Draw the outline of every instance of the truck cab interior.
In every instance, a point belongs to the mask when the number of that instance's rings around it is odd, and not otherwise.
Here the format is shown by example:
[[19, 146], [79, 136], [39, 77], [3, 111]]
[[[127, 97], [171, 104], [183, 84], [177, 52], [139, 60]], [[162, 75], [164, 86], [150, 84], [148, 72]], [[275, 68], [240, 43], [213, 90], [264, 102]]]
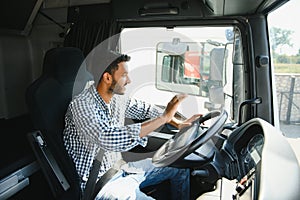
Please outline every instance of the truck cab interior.
[[[297, 154], [279, 128], [278, 105], [276, 100], [274, 76], [267, 16], [290, 0], [167, 0], [163, 1], [151, 0], [64, 0], [60, 1], [44, 0], [9, 1], [5, 0], [0, 3], [0, 133], [0, 199], [93, 199], [100, 189], [111, 177], [113, 170], [97, 181], [90, 176], [90, 185], [85, 191], [81, 191], [75, 166], [64, 146], [62, 137], [65, 114], [71, 99], [95, 81], [100, 72], [94, 69], [101, 66], [101, 52], [108, 49], [125, 53], [131, 56], [129, 67], [132, 83], [127, 86], [127, 95], [150, 102], [163, 111], [168, 101], [174, 94], [185, 93], [190, 96], [182, 103], [175, 116], [180, 119], [185, 119], [194, 114], [204, 114], [199, 120], [194, 121], [192, 125], [179, 130], [169, 124], [164, 125], [149, 135], [147, 147], [138, 146], [123, 154], [124, 159], [128, 161], [151, 157], [154, 164], [159, 167], [170, 166], [191, 169], [191, 199], [299, 199], [300, 169]], [[168, 181], [161, 184], [145, 188], [144, 192], [157, 199], [168, 199]], [[138, 123], [139, 119], [126, 119], [126, 123]], [[101, 162], [101, 157], [94, 163]]]

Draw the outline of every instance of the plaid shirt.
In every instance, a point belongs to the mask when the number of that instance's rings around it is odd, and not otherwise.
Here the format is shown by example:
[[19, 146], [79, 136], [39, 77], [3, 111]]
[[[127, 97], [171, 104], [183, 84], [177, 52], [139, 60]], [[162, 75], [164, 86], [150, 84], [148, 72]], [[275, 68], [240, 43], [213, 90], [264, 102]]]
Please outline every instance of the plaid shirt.
[[75, 164], [78, 173], [81, 178], [81, 187], [84, 189], [94, 159], [100, 147], [104, 149], [105, 151], [98, 177], [99, 178], [109, 169], [113, 166], [115, 162], [121, 159], [121, 153], [119, 152], [127, 151], [140, 144], [144, 147], [147, 143], [147, 137], [141, 138], [139, 136], [142, 124], [138, 123], [124, 126], [125, 117], [135, 119], [143, 119], [156, 117], [160, 114], [156, 108], [144, 102], [133, 99], [126, 99], [124, 95], [114, 95], [110, 103], [110, 107], [106, 104], [97, 91], [94, 85], [85, 90], [73, 99], [68, 108], [65, 118], [65, 129], [63, 134], [64, 144], [68, 152]]

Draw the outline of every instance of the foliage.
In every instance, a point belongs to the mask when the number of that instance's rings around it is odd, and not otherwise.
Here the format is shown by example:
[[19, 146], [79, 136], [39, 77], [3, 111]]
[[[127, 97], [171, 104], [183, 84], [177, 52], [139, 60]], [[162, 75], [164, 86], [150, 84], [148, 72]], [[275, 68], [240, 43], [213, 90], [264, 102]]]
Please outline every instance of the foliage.
[[281, 28], [272, 27], [270, 30], [270, 37], [271, 35], [270, 41], [271, 39], [272, 56], [274, 63], [293, 64], [293, 63], [298, 64], [300, 64], [300, 49], [298, 49], [298, 53], [295, 55], [291, 55], [281, 54], [277, 52], [276, 53], [276, 49], [285, 45], [292, 46], [291, 41], [289, 37], [289, 35], [293, 32], [289, 30], [279, 29]]
[[289, 63], [289, 61], [288, 56], [284, 55], [278, 55], [277, 59], [276, 59], [278, 63]]
[[274, 53], [279, 48], [286, 45], [291, 47], [294, 45], [292, 44], [291, 43], [291, 39], [290, 37], [293, 32], [294, 31], [279, 28], [275, 27], [273, 27], [270, 29], [270, 33], [271, 47]]

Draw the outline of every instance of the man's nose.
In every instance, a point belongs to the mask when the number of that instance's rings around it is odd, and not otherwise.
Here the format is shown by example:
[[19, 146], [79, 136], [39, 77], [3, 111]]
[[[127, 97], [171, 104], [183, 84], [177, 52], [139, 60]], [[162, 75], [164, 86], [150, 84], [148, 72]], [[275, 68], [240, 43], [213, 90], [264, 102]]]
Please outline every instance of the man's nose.
[[131, 83], [131, 81], [128, 75], [127, 77], [127, 81], [126, 82], [127, 84]]

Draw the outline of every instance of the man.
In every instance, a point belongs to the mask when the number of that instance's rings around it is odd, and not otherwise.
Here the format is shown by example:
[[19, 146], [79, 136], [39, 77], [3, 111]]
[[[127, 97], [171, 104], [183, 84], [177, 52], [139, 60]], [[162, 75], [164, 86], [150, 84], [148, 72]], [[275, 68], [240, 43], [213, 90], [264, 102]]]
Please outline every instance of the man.
[[[194, 116], [184, 123], [174, 119], [174, 115], [180, 102], [187, 96], [182, 94], [175, 96], [168, 104], [163, 114], [160, 114], [154, 107], [147, 103], [131, 99], [126, 100], [122, 99], [126, 89], [126, 85], [130, 83], [126, 62], [130, 60], [129, 56], [120, 54], [113, 52], [109, 52], [108, 57], [112, 57], [112, 61], [102, 74], [96, 87], [93, 85], [83, 91], [73, 99], [69, 106], [65, 119], [64, 142], [66, 149], [73, 160], [81, 180], [81, 186], [84, 190], [88, 178], [92, 163], [100, 148], [105, 150], [98, 177], [99, 178], [122, 158], [120, 152], [127, 151], [138, 145], [146, 146], [147, 140], [147, 135], [165, 123], [170, 123], [179, 127], [190, 123], [198, 116]], [[154, 167], [150, 159], [145, 159], [140, 161], [123, 164], [120, 171], [106, 184], [98, 194], [97, 199], [153, 199], [139, 190], [142, 188], [151, 185], [157, 184], [170, 178], [172, 199], [189, 199], [189, 170], [169, 167], [159, 168]], [[143, 123], [139, 123], [128, 125], [124, 125], [124, 121], [125, 117], [137, 119], [152, 119]]]

